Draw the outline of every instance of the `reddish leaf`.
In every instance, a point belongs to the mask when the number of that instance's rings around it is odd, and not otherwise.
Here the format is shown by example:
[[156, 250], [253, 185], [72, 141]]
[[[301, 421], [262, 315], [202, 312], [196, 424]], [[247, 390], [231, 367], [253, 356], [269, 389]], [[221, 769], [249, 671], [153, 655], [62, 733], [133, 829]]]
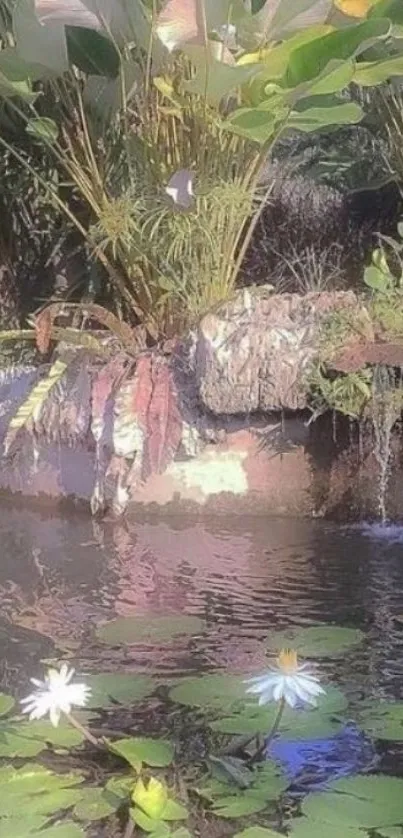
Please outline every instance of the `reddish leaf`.
[[36, 316], [35, 321], [36, 344], [39, 352], [44, 355], [48, 352], [51, 340], [52, 326], [53, 324], [52, 307], [49, 306], [44, 309]]
[[148, 416], [153, 390], [153, 368], [154, 362], [152, 354], [141, 356], [138, 360], [134, 382], [132, 408], [133, 413], [145, 433], [147, 432]]
[[177, 393], [169, 363], [162, 357], [154, 357], [152, 367], [152, 393], [147, 413], [146, 448], [143, 466], [143, 476], [145, 477], [152, 473], [162, 473], [173, 459], [181, 441], [182, 431], [182, 417], [179, 409]]
[[105, 365], [101, 369], [93, 382], [92, 391], [92, 421], [91, 426], [93, 435], [96, 441], [99, 442], [104, 439], [109, 405], [111, 406], [112, 398], [115, 392], [127, 370], [128, 364], [131, 359], [124, 353], [120, 353]]

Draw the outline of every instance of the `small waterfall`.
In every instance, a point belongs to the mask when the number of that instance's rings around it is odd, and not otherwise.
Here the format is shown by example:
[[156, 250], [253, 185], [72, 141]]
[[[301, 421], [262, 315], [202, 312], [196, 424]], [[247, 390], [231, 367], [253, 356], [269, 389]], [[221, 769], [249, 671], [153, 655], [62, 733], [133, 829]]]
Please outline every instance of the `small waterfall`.
[[379, 468], [378, 497], [378, 505], [379, 513], [382, 523], [387, 523], [386, 497], [390, 472], [391, 450], [392, 430], [396, 422], [400, 420], [403, 406], [403, 390], [400, 379], [397, 383], [395, 372], [392, 368], [380, 365], [375, 368], [372, 387], [372, 399], [370, 407], [375, 443], [374, 452]]

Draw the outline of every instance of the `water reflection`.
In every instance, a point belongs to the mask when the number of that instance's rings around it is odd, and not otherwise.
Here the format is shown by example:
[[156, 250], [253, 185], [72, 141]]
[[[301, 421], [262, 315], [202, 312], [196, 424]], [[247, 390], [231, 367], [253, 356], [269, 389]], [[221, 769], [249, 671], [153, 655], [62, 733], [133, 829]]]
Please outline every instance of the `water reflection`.
[[[334, 664], [330, 659], [322, 665], [326, 676], [347, 687], [354, 696], [401, 697], [403, 678], [403, 626], [398, 618], [403, 612], [403, 531], [392, 527], [388, 538], [375, 528], [336, 528], [322, 521], [292, 520], [266, 520], [262, 518], [198, 520], [187, 518], [95, 523], [80, 515], [64, 518], [7, 507], [0, 510], [1, 555], [0, 580], [2, 622], [12, 636], [12, 624], [34, 630], [68, 650], [93, 668], [141, 667], [154, 672], [168, 673], [223, 668], [245, 672], [259, 671], [265, 663], [264, 637], [271, 631], [289, 626], [328, 622], [358, 626], [368, 631], [368, 644]], [[163, 649], [147, 646], [112, 650], [95, 643], [94, 628], [98, 622], [119, 615], [171, 614], [197, 614], [207, 622], [205, 634], [182, 644], [166, 644]], [[23, 645], [10, 644], [6, 654], [24, 663]]]

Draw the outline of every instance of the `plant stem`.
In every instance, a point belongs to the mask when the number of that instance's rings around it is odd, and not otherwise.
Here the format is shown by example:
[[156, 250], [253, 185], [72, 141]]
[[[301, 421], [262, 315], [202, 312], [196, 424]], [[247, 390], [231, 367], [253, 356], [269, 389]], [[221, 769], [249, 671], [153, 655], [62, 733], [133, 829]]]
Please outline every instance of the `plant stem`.
[[124, 834], [124, 838], [132, 838], [134, 831], [135, 826], [134, 821], [130, 819], [127, 824]]
[[67, 718], [72, 726], [76, 729], [93, 745], [99, 749], [105, 750], [105, 746], [102, 741], [103, 740], [98, 739], [91, 733], [89, 729], [80, 723], [75, 717], [70, 714], [66, 714]]
[[255, 764], [260, 758], [264, 752], [269, 746], [273, 740], [279, 728], [284, 711], [286, 703], [284, 698], [281, 699], [279, 703], [278, 709], [272, 728], [267, 738], [263, 742], [263, 743], [257, 750], [250, 760], [249, 765]]

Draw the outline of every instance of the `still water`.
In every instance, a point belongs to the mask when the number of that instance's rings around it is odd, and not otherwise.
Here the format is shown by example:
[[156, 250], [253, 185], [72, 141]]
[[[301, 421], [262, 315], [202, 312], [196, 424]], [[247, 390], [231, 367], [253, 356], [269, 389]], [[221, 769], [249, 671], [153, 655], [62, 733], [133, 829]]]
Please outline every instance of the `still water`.
[[[258, 673], [265, 665], [264, 639], [272, 630], [323, 623], [360, 627], [368, 634], [365, 644], [349, 652], [342, 660], [321, 662], [324, 678], [346, 689], [352, 699], [367, 697], [398, 699], [403, 698], [403, 529], [376, 527], [342, 528], [320, 521], [250, 518], [204, 520], [152, 518], [126, 522], [95, 523], [84, 516], [57, 517], [9, 506], [0, 509], [1, 564], [0, 569], [0, 638], [2, 643], [0, 689], [26, 689], [28, 678], [42, 673], [40, 660], [68, 655], [82, 671], [141, 671], [165, 677], [211, 671]], [[118, 615], [174, 615], [185, 614], [202, 616], [208, 626], [202, 636], [170, 643], [163, 647], [106, 647], [95, 641], [95, 625]]]

